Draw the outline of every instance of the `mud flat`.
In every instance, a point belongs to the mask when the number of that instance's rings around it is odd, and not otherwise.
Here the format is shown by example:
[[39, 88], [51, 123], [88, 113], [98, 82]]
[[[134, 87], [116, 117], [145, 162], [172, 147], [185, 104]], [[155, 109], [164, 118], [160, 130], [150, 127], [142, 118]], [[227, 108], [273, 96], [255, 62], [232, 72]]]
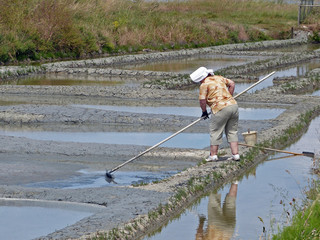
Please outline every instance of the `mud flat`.
[[[85, 239], [117, 229], [118, 236], [126, 236], [130, 239], [135, 239], [149, 232], [176, 214], [208, 189], [215, 187], [263, 160], [265, 154], [260, 154], [250, 161], [246, 159], [238, 163], [226, 160], [230, 153], [225, 143], [220, 162], [201, 164], [208, 153], [208, 149], [158, 148], [120, 170], [124, 172], [144, 171], [153, 172], [174, 171], [178, 172], [165, 180], [140, 186], [118, 185], [113, 184], [98, 187], [76, 188], [72, 189], [29, 186], [35, 183], [60, 180], [81, 175], [81, 170], [96, 171], [103, 175], [106, 169], [111, 169], [115, 166], [145, 150], [148, 146], [94, 143], [37, 140], [24, 137], [0, 135], [0, 177], [1, 181], [0, 197], [49, 201], [81, 203], [102, 206], [99, 211], [71, 225], [42, 237], [40, 239]], [[99, 86], [32, 86], [0, 85], [0, 101], [4, 103], [0, 108], [0, 119], [2, 130], [25, 129], [32, 131], [111, 131], [115, 130], [144, 132], [169, 130], [175, 132], [198, 118], [194, 117], [162, 114], [144, 114], [78, 107], [73, 104], [85, 104], [167, 106], [198, 106], [197, 93], [194, 88], [188, 89], [192, 85], [186, 75], [117, 70], [115, 65], [130, 61], [148, 61], [215, 52], [249, 54], [248, 50], [260, 50], [293, 44], [304, 44], [306, 40], [292, 40], [288, 41], [270, 41], [259, 43], [231, 45], [173, 53], [147, 54], [141, 56], [119, 57], [111, 59], [88, 60], [49, 64], [42, 66], [40, 70], [29, 70], [27, 74], [63, 74], [75, 76], [96, 75], [102, 76], [122, 75], [123, 80], [135, 75], [135, 85]], [[239, 97], [238, 102], [240, 107], [246, 106], [272, 108], [276, 106], [286, 110], [276, 118], [269, 120], [241, 120], [239, 134], [249, 129], [259, 131], [259, 143], [271, 142], [287, 134], [286, 130], [300, 124], [307, 128], [307, 123], [301, 120], [306, 114], [311, 117], [319, 114], [320, 106], [319, 96], [303, 95], [302, 93], [312, 91], [318, 87], [320, 70], [315, 69], [304, 77], [279, 84]], [[299, 54], [299, 58], [291, 54], [274, 54], [270, 61], [253, 63], [240, 67], [221, 69], [227, 74], [244, 79], [250, 70], [253, 75], [259, 72], [275, 70], [281, 66], [319, 57], [317, 51]], [[201, 121], [187, 132], [206, 133], [208, 128], [208, 121]], [[290, 135], [285, 142], [275, 142], [278, 148], [295, 140], [304, 129]], [[241, 154], [245, 155], [250, 150], [240, 147]], [[202, 186], [190, 192], [190, 182], [194, 186]], [[110, 64], [110, 69], [100, 69], [99, 66]], [[180, 198], [176, 197], [182, 190], [185, 194]], [[159, 211], [159, 206], [168, 206]], [[158, 211], [157, 217], [151, 214]]]

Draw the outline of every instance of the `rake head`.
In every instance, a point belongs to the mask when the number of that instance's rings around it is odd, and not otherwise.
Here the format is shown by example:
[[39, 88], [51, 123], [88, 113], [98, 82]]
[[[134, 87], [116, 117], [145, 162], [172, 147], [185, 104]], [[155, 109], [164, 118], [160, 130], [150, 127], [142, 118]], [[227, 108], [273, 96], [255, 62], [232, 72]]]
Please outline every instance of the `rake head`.
[[114, 180], [114, 175], [110, 174], [112, 173], [107, 171], [106, 170], [105, 179], [108, 183], [112, 183], [112, 182], [116, 184], [117, 184]]
[[312, 152], [302, 152], [303, 155], [309, 157], [314, 158], [315, 156], [316, 155]]

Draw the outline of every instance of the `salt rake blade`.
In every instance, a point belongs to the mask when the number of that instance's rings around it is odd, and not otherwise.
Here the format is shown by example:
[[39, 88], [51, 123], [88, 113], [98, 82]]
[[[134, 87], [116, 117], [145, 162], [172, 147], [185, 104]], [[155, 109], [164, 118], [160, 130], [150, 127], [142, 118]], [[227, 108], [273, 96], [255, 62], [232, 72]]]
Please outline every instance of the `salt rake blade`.
[[116, 184], [118, 183], [114, 181], [114, 174], [113, 176], [110, 172], [106, 171], [105, 178], [105, 179], [108, 183], [112, 183], [112, 182]]
[[302, 152], [303, 155], [309, 157], [314, 158], [315, 156], [316, 155], [312, 152]]

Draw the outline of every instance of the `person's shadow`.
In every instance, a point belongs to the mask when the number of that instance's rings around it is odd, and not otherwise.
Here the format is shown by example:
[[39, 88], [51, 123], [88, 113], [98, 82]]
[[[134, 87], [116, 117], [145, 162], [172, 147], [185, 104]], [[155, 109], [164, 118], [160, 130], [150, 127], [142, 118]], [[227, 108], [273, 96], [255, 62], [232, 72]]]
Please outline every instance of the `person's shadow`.
[[212, 240], [216, 239], [223, 240], [227, 240], [231, 239], [234, 233], [236, 222], [236, 199], [238, 187], [238, 183], [232, 183], [229, 192], [226, 196], [221, 208], [221, 194], [213, 193], [209, 194], [208, 211], [208, 216], [207, 227], [204, 231], [204, 223], [206, 219], [205, 216], [199, 216], [199, 224], [196, 235], [196, 240]]

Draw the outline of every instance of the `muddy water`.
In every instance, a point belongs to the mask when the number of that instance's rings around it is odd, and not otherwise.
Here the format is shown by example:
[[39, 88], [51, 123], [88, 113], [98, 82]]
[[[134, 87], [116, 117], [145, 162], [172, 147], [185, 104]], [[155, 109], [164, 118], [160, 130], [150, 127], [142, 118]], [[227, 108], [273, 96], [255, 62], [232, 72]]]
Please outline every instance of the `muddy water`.
[[165, 172], [144, 172], [140, 171], [130, 172], [117, 172], [115, 182], [110, 183], [106, 182], [104, 176], [106, 171], [92, 171], [82, 170], [78, 172], [82, 175], [72, 177], [67, 179], [52, 181], [39, 182], [22, 185], [26, 187], [39, 188], [71, 189], [90, 188], [106, 187], [119, 186], [125, 186], [139, 184], [143, 183], [144, 184], [149, 183], [167, 178], [178, 172], [173, 171]]
[[99, 78], [89, 77], [91, 76], [72, 78], [67, 76], [61, 75], [47, 74], [49, 75], [43, 75], [33, 76], [11, 80], [6, 82], [2, 82], [1, 84], [10, 85], [31, 85], [54, 86], [106, 86], [125, 85], [125, 82], [121, 79], [115, 77], [113, 78], [104, 77], [101, 81]]
[[[149, 237], [145, 237], [144, 240], [173, 239], [177, 240], [212, 239], [216, 236], [221, 237], [218, 239], [258, 239], [264, 235], [263, 228], [265, 228], [268, 234], [275, 232], [287, 223], [287, 211], [291, 216], [294, 204], [299, 207], [305, 200], [303, 193], [312, 180], [317, 178], [311, 171], [313, 164], [312, 159], [304, 156], [299, 156], [287, 158], [281, 158], [289, 155], [277, 154], [269, 157], [267, 160], [237, 179], [230, 183], [225, 185], [219, 189], [209, 193], [177, 218], [173, 220], [154, 235]], [[287, 150], [301, 153], [302, 151], [317, 152], [320, 148], [320, 139], [319, 135], [320, 127], [320, 117], [317, 117], [311, 124], [306, 134], [297, 142], [291, 145]]]

